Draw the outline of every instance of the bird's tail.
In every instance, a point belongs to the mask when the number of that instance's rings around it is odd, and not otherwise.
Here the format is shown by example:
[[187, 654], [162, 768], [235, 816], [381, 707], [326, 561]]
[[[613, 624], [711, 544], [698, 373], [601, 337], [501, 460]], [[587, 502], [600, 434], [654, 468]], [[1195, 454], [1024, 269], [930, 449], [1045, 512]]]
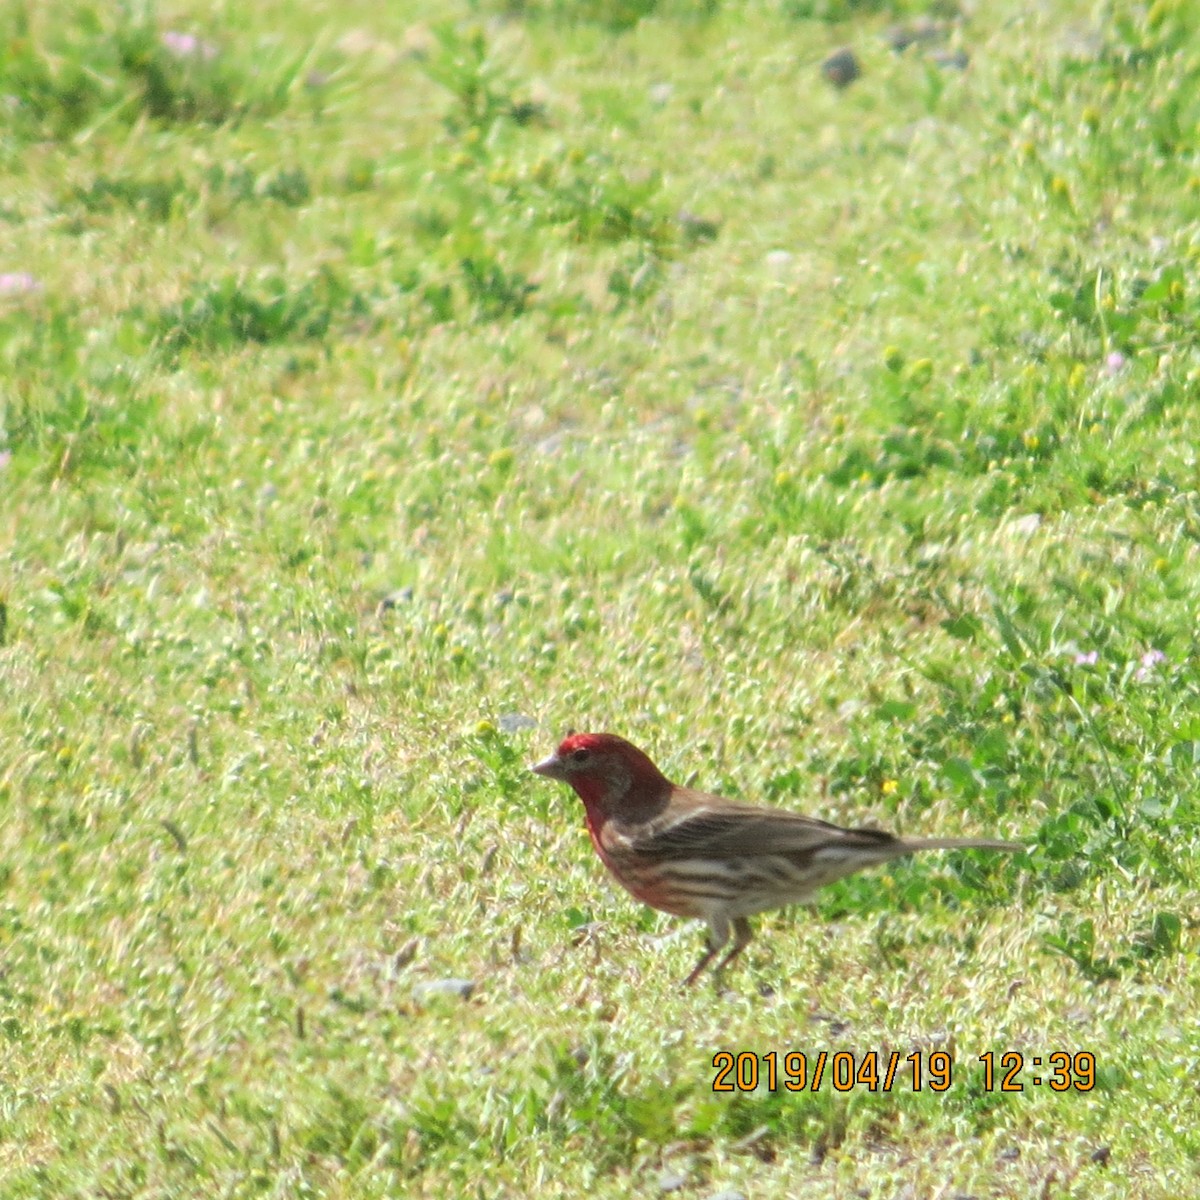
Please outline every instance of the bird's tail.
[[1015, 853], [1024, 851], [1028, 848], [1020, 843], [993, 839], [962, 837], [951, 837], [947, 838], [906, 838], [902, 839], [906, 852], [930, 850], [966, 849], [971, 848]]

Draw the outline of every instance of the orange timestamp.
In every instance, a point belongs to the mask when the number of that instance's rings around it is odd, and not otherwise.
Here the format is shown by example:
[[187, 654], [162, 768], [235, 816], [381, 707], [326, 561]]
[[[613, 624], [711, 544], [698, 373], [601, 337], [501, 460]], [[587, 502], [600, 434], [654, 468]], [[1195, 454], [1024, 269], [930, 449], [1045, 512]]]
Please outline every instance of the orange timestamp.
[[[713, 1092], [748, 1092], [763, 1087], [770, 1091], [818, 1091], [827, 1086], [838, 1093], [860, 1088], [877, 1093], [907, 1084], [915, 1091], [947, 1092], [954, 1083], [956, 1063], [949, 1051], [916, 1051], [904, 1056], [900, 1051], [855, 1053], [848, 1051], [735, 1052], [722, 1049], [714, 1054], [712, 1065], [716, 1072], [712, 1086]], [[989, 1051], [974, 1060], [982, 1066], [981, 1081], [983, 1091], [1022, 1092], [1026, 1086], [1047, 1086], [1051, 1090], [1089, 1092], [1096, 1086], [1096, 1061], [1094, 1053], [1057, 1051], [1044, 1056], [1029, 1056], [1013, 1051], [998, 1054]]]

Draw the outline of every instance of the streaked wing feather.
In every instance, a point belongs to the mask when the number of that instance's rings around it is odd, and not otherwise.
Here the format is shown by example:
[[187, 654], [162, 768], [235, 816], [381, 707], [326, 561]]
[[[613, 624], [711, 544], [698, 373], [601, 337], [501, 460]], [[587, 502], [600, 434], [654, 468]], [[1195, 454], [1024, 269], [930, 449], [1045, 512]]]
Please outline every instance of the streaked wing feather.
[[686, 859], [696, 857], [806, 855], [831, 846], [868, 851], [895, 846], [899, 839], [884, 831], [865, 829], [850, 830], [796, 813], [735, 804], [699, 793], [685, 793], [687, 812], [682, 816], [666, 816], [643, 827], [627, 842], [633, 852], [649, 852], [662, 859]]

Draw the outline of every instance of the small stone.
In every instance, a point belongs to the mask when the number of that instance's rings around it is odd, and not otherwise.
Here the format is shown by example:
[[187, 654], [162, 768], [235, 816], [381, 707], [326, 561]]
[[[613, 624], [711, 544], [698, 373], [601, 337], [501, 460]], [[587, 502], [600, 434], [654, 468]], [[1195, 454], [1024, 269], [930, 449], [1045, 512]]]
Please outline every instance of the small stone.
[[681, 210], [677, 218], [682, 232], [687, 241], [694, 243], [716, 240], [721, 226], [718, 221], [695, 214], [687, 210]]
[[498, 729], [507, 734], [512, 734], [523, 730], [536, 728], [537, 722], [533, 719], [521, 713], [508, 713], [500, 715], [497, 719]]
[[966, 70], [970, 60], [966, 51], [959, 49], [954, 51], [940, 50], [933, 52], [930, 56], [931, 61], [940, 68], [950, 70]]
[[413, 996], [418, 1002], [442, 996], [449, 996], [464, 1000], [469, 999], [473, 993], [475, 985], [474, 981], [463, 979], [450, 978], [438, 980], [421, 982], [413, 987]]
[[766, 254], [765, 261], [768, 268], [775, 272], [781, 272], [791, 265], [794, 257], [791, 252], [781, 249], [775, 249]]
[[823, 61], [821, 69], [826, 80], [838, 89], [843, 89], [862, 76], [861, 68], [856, 55], [848, 48], [843, 48], [834, 52]]
[[1009, 1147], [1000, 1151], [997, 1157], [1002, 1162], [1014, 1162], [1019, 1160], [1020, 1156], [1020, 1151], [1019, 1147]]
[[657, 107], [663, 107], [671, 100], [674, 90], [674, 85], [668, 82], [661, 82], [650, 86], [648, 93], [649, 101]]
[[414, 592], [412, 587], [403, 587], [385, 595], [379, 602], [379, 611], [389, 611], [409, 602], [413, 599]]
[[667, 1194], [681, 1190], [688, 1185], [688, 1177], [680, 1172], [663, 1172], [659, 1179], [658, 1184], [660, 1192]]
[[725, 1189], [711, 1195], [705, 1200], [746, 1200], [745, 1196], [742, 1192], [732, 1189]]

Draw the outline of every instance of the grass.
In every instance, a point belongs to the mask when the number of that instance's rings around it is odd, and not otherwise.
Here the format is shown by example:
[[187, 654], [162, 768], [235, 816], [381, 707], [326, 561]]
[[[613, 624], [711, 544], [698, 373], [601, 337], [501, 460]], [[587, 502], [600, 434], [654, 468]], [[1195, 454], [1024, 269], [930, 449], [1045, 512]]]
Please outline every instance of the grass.
[[[1174, 1197], [1198, 1194], [1196, 866], [1200, 835], [1198, 328], [1200, 64], [1188, 2], [977, 6], [968, 19], [946, 4], [561, 2], [420, 4], [220, 7], [0, 0], [0, 89], [9, 114], [0, 148], [0, 689], [0, 1191], [11, 1197], [590, 1195], [925, 1195]], [[641, 909], [603, 880], [572, 797], [526, 774], [568, 726], [613, 729], [644, 745], [674, 778], [856, 824], [1025, 839], [1027, 856], [930, 856], [829, 888], [816, 909], [770, 915], [725, 992], [676, 990], [696, 956], [699, 930]], [[954, 1055], [950, 1089], [713, 1091], [718, 1051]], [[979, 1054], [1095, 1054], [1095, 1089], [986, 1091]], [[863, 78], [839, 93], [821, 79], [821, 59], [843, 44], [860, 56]], [[930, 18], [936, 36], [894, 54], [883, 34]]]

